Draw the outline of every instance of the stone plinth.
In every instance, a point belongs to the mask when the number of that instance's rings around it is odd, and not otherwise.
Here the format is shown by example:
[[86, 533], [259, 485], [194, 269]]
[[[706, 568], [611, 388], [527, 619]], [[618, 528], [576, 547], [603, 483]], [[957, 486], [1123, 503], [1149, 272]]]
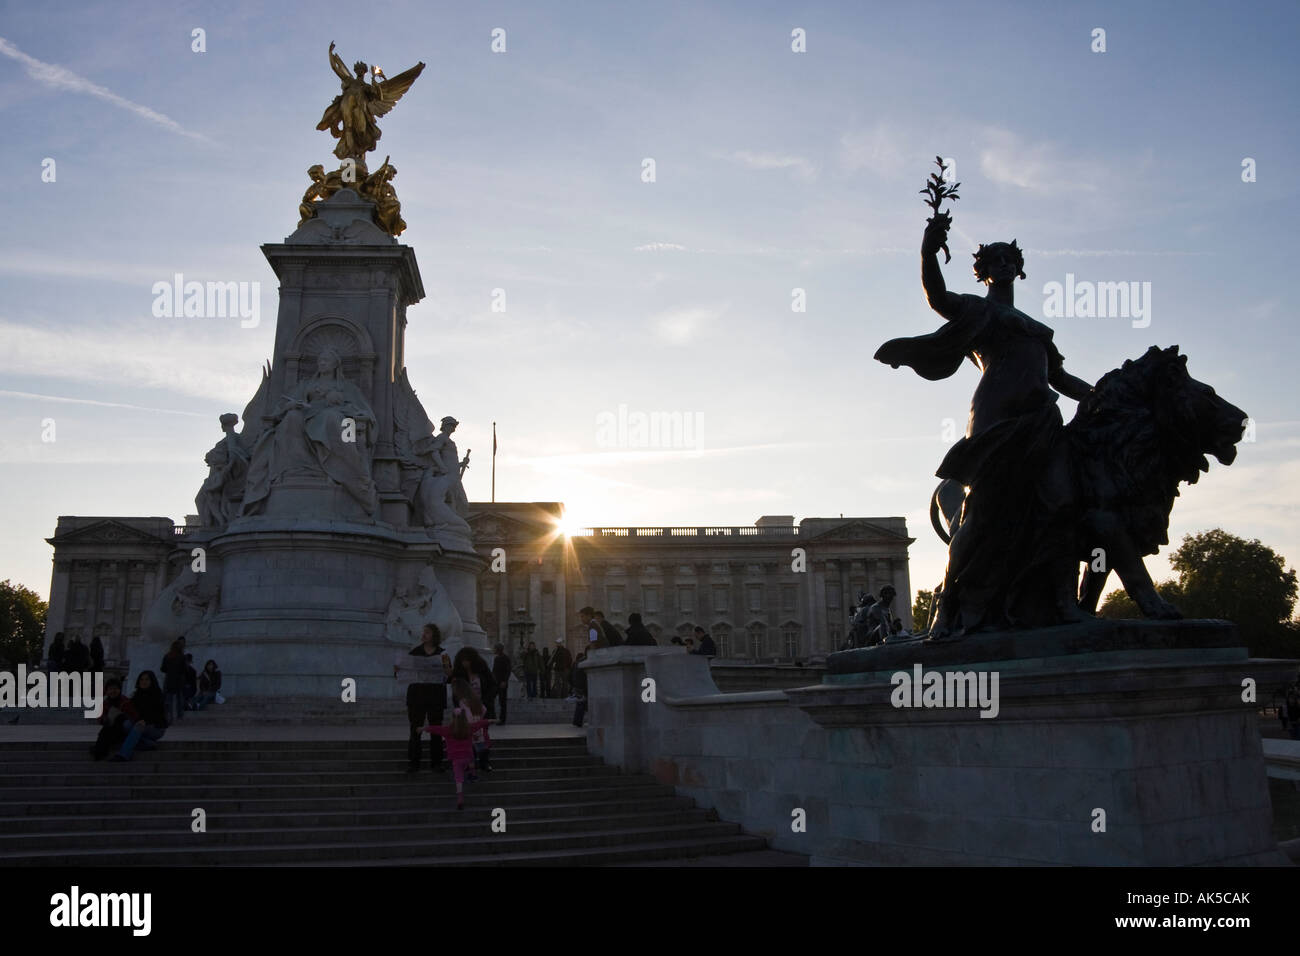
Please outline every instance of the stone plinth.
[[425, 535], [339, 521], [282, 521], [269, 516], [238, 521], [209, 544], [209, 560], [215, 562], [221, 580], [221, 599], [203, 652], [219, 661], [230, 695], [253, 696], [283, 694], [286, 687], [298, 694], [338, 698], [344, 677], [356, 679], [358, 696], [385, 697], [400, 693], [391, 675], [394, 653], [410, 648], [386, 638], [386, 616], [396, 585], [415, 581], [429, 562], [464, 620], [464, 632], [452, 652], [464, 643], [483, 648], [486, 639], [474, 620], [474, 582], [483, 562], [476, 554], [445, 552]]
[[[597, 651], [588, 667], [592, 722], [588, 743], [613, 763], [654, 774], [783, 849], [806, 853], [823, 864], [906, 865], [1214, 865], [1287, 863], [1271, 835], [1271, 808], [1254, 703], [1243, 702], [1243, 680], [1266, 694], [1294, 673], [1294, 661], [1248, 660], [1230, 623], [1195, 622], [1109, 622], [998, 635], [935, 646], [895, 645], [831, 657], [824, 683], [804, 688], [743, 694], [715, 694], [705, 660], [664, 648]], [[997, 717], [980, 717], [979, 707], [894, 707], [894, 673], [913, 673], [918, 662], [928, 671], [997, 675]], [[624, 696], [646, 675], [656, 679], [656, 705]], [[806, 818], [806, 833], [791, 830], [797, 810]], [[1011, 650], [1035, 655], [1016, 659], [1001, 657]]]

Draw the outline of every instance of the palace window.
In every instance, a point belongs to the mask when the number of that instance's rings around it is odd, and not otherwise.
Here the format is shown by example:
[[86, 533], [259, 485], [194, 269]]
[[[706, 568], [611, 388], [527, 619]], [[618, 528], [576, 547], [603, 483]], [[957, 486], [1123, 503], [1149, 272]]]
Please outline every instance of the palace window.
[[719, 658], [728, 659], [735, 656], [735, 649], [733, 645], [732, 629], [727, 624], [714, 624], [713, 629], [713, 637]]
[[751, 585], [747, 587], [748, 601], [748, 607], [751, 612], [761, 612], [763, 609], [763, 589], [761, 585]]
[[729, 588], [725, 586], [715, 586], [713, 589], [713, 608], [716, 613], [728, 613], [730, 602]]
[[624, 590], [622, 586], [607, 588], [606, 592], [609, 615], [622, 614], [624, 610]]
[[76, 587], [74, 590], [74, 599], [73, 606], [75, 610], [84, 610], [87, 602], [87, 588], [83, 587]]
[[660, 598], [659, 586], [642, 586], [642, 603], [644, 612], [652, 614], [659, 612]]
[[792, 585], [783, 585], [781, 589], [781, 605], [783, 611], [795, 611], [796, 598], [795, 587]]
[[694, 586], [684, 586], [677, 589], [678, 597], [678, 605], [679, 611], [686, 613], [693, 613], [695, 605], [695, 590]]
[[99, 610], [109, 611], [113, 609], [114, 597], [114, 588], [110, 585], [101, 586]]
[[793, 660], [798, 656], [799, 648], [799, 628], [792, 624], [785, 626], [782, 630], [782, 637], [784, 657], [789, 660]]
[[130, 587], [128, 594], [128, 609], [132, 611], [137, 611], [141, 609], [142, 603], [142, 588], [138, 587]]
[[826, 583], [826, 604], [829, 609], [839, 609], [841, 606], [841, 589], [839, 583]]
[[748, 629], [750, 657], [756, 660], [760, 659], [765, 656], [764, 650], [764, 646], [766, 638], [766, 628], [763, 624], [756, 622], [750, 625]]

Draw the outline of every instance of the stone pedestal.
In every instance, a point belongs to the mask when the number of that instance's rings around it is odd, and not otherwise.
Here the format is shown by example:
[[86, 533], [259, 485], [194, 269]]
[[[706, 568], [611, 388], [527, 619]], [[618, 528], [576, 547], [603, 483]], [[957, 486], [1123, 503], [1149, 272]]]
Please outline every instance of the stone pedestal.
[[[591, 703], [590, 749], [625, 769], [648, 772], [782, 849], [810, 854], [815, 863], [834, 865], [1286, 865], [1272, 835], [1272, 814], [1254, 701], [1294, 675], [1295, 661], [1249, 660], [1232, 624], [1210, 621], [1098, 621], [1086, 625], [1004, 633], [933, 646], [917, 642], [831, 655], [823, 683], [793, 690], [718, 694], [704, 658], [668, 649], [620, 648], [595, 652], [587, 666]], [[997, 674], [996, 716], [980, 717], [980, 706], [899, 707], [900, 673], [914, 679], [918, 663], [922, 674], [969, 675], [990, 689]], [[640, 701], [644, 677], [655, 678], [656, 704]], [[791, 827], [800, 814], [807, 829]]]

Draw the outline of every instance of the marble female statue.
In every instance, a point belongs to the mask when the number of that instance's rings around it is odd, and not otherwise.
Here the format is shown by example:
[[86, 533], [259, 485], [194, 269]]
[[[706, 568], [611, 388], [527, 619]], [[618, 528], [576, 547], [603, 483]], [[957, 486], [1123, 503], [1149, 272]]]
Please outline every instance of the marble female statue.
[[1023, 276], [1023, 255], [1015, 242], [981, 245], [974, 257], [975, 276], [988, 287], [985, 297], [948, 292], [936, 254], [945, 246], [952, 217], [935, 211], [922, 242], [922, 282], [930, 306], [946, 320], [946, 325], [930, 335], [892, 340], [880, 348], [875, 358], [894, 367], [907, 364], [923, 377], [934, 381], [952, 376], [967, 357], [982, 374], [972, 399], [966, 435], [953, 445], [936, 472], [962, 500], [960, 514], [953, 527], [948, 562], [931, 639], [954, 638], [984, 628], [1049, 625], [1084, 619], [1076, 600], [1078, 565], [1069, 459], [1058, 402], [1059, 394], [1082, 401], [1092, 386], [1067, 372], [1050, 328], [1015, 308], [1012, 283]]
[[270, 415], [270, 426], [260, 435], [247, 476], [243, 514], [260, 513], [273, 486], [283, 478], [327, 476], [346, 490], [371, 515], [377, 508], [376, 491], [370, 470], [376, 424], [375, 414], [358, 387], [343, 377], [341, 356], [327, 347], [318, 358], [316, 376], [298, 383]]

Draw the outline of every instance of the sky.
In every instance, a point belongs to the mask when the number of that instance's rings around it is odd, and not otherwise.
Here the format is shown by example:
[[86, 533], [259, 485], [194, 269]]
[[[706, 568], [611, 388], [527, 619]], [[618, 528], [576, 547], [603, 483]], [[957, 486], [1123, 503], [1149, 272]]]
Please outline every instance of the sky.
[[[1170, 538], [1213, 527], [1261, 540], [1295, 564], [1300, 554], [1300, 420], [1293, 278], [1300, 8], [1292, 3], [659, 3], [370, 3], [233, 3], [0, 4], [0, 110], [7, 181], [0, 210], [0, 494], [3, 498], [0, 574], [48, 596], [52, 534], [59, 514], [173, 517], [191, 514], [221, 413], [244, 409], [272, 352], [277, 287], [259, 246], [293, 232], [309, 165], [332, 164], [333, 140], [314, 126], [338, 89], [326, 48], [396, 73], [422, 60], [427, 69], [381, 125], [378, 163], [388, 154], [427, 297], [408, 311], [407, 367], [431, 418], [455, 415], [471, 501], [490, 498], [492, 422], [498, 425], [497, 500], [563, 501], [577, 525], [747, 525], [761, 515], [906, 517], [913, 589], [939, 583], [946, 555], [926, 516], [936, 466], [964, 423], [979, 372], [969, 364], [941, 383], [872, 360], [884, 340], [936, 329], [919, 281], [919, 243], [929, 211], [919, 194], [938, 154], [951, 160], [960, 188], [945, 275], [953, 292], [982, 293], [969, 268], [977, 243], [1016, 238], [1027, 256], [1017, 307], [1052, 326], [1068, 370], [1090, 382], [1153, 345], [1182, 347], [1193, 375], [1251, 414], [1255, 432], [1230, 469], [1215, 463], [1174, 505]], [[154, 283], [185, 280], [260, 283], [260, 319], [155, 317]], [[1051, 316], [1048, 284], [1137, 282], [1146, 315]], [[608, 429], [623, 415], [682, 414], [692, 434], [650, 447]], [[1165, 551], [1146, 562], [1157, 580], [1170, 576]]]

